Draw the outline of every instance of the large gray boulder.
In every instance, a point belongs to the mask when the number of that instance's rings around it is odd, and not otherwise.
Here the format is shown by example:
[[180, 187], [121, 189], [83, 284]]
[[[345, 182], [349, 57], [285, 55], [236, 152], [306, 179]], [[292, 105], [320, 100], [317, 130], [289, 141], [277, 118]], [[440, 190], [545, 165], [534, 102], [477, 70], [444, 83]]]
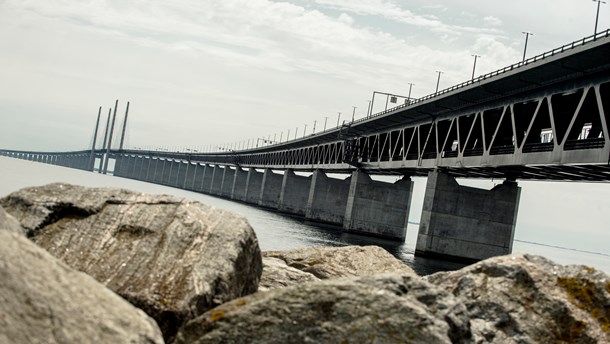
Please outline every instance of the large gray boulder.
[[292, 285], [318, 281], [321, 280], [312, 274], [292, 267], [287, 265], [286, 262], [280, 259], [272, 257], [263, 257], [263, 270], [260, 281], [258, 291], [266, 291], [272, 289], [286, 287]]
[[256, 291], [262, 268], [261, 255], [256, 237], [252, 229], [243, 217], [195, 202], [162, 195], [148, 195], [119, 189], [89, 188], [65, 184], [52, 184], [44, 186], [22, 189], [0, 200], [0, 205], [19, 220], [33, 241], [73, 268], [85, 272], [155, 318], [168, 341], [181, 323], [225, 302]]
[[294, 268], [311, 274], [320, 279], [328, 279], [332, 278], [364, 276], [382, 273], [410, 274], [417, 275], [414, 271], [381, 247], [375, 246], [345, 246], [343, 247], [314, 247], [282, 251], [267, 251], [263, 252], [263, 257], [268, 257], [280, 259], [289, 266]]
[[9, 214], [0, 206], [0, 230], [4, 230], [23, 235], [25, 235], [25, 231], [20, 224], [14, 217]]
[[610, 276], [594, 269], [582, 266], [564, 266], [556, 264], [542, 257], [529, 255], [516, 255], [491, 258], [457, 271], [437, 273], [426, 277], [426, 280], [450, 293], [468, 309], [473, 337], [477, 342], [494, 343], [610, 343]]
[[22, 344], [41, 343], [139, 343], [145, 344], [163, 343], [162, 335], [154, 320], [87, 275], [72, 269], [21, 235], [0, 229], [0, 343]]
[[438, 288], [413, 275], [378, 275], [364, 277], [335, 279], [302, 284], [258, 293], [226, 303], [190, 321], [182, 327], [176, 337], [175, 344], [198, 343], [270, 343], [435, 343], [468, 342], [469, 332], [466, 309], [449, 295]]

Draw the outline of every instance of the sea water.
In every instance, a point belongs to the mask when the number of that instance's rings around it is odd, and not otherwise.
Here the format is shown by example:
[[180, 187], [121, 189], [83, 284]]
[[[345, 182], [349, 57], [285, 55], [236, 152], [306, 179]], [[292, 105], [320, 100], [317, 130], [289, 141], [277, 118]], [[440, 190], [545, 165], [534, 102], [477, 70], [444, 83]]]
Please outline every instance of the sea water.
[[[307, 221], [298, 217], [294, 217], [246, 204], [189, 191], [107, 175], [62, 167], [4, 157], [0, 157], [0, 198], [23, 187], [42, 185], [55, 182], [60, 182], [95, 187], [112, 187], [129, 189], [142, 192], [158, 194], [167, 194], [194, 200], [240, 214], [246, 217], [257, 235], [261, 250], [282, 250], [318, 246], [373, 245], [382, 247], [414, 269], [418, 274], [423, 275], [439, 271], [459, 269], [463, 264], [413, 256], [417, 237], [419, 216], [421, 212], [422, 191], [425, 180], [416, 182], [406, 239], [404, 242], [399, 242], [344, 232]], [[595, 267], [610, 273], [610, 254], [606, 252], [589, 252], [571, 247], [557, 247], [549, 236], [549, 241], [526, 242], [517, 235], [513, 247], [513, 253], [527, 253], [541, 255], [562, 264], [582, 264]], [[521, 209], [524, 205], [523, 198], [520, 205], [519, 216], [528, 218], [517, 222], [517, 229], [521, 221], [526, 226], [531, 226], [531, 222], [535, 222], [537, 212], [532, 213]], [[525, 207], [531, 207], [530, 202], [526, 200]], [[578, 228], [573, 228], [577, 236], [580, 232]], [[540, 229], [544, 235], [546, 229]]]

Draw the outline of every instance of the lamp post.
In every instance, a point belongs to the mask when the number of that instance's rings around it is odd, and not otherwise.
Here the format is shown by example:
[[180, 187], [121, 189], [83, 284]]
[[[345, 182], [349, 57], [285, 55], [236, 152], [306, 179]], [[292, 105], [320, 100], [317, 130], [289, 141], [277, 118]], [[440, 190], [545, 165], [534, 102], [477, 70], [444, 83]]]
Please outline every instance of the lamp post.
[[412, 88], [414, 84], [412, 83], [408, 83], [410, 87], [409, 86], [409, 91], [407, 99], [408, 99], [408, 102], [410, 105], [411, 101], [411, 94]]
[[474, 79], [476, 66], [477, 58], [479, 58], [482, 56], [474, 54], [472, 55], [470, 55], [474, 57], [474, 62], [472, 74], [472, 79]]
[[324, 127], [324, 132], [326, 129], [327, 124], [328, 116], [323, 117], [325, 118]]
[[314, 120], [313, 129], [312, 134], [315, 134], [315, 131], [317, 120]]
[[341, 112], [338, 112], [337, 127], [338, 129], [339, 125], [341, 115]]
[[525, 31], [521, 33], [526, 34], [525, 43], [523, 55], [523, 57], [522, 61], [525, 61], [527, 47], [528, 41], [528, 37], [531, 35], [533, 35], [533, 33]]
[[307, 124], [304, 124], [304, 128], [303, 137], [305, 137], [306, 133]]
[[367, 116], [368, 117], [369, 117], [371, 112], [371, 108], [372, 100], [368, 100]]
[[600, 6], [603, 2], [604, 5], [606, 2], [601, 0], [594, 0], [592, 1], [597, 2], [597, 9], [596, 18], [595, 22], [594, 35], [597, 34], [598, 21]]
[[435, 94], [438, 93], [438, 92], [440, 81], [441, 74], [445, 73], [441, 71], [436, 71], [438, 74], [436, 89]]
[[355, 111], [357, 107], [355, 106], [351, 106], [353, 107], [352, 122], [353, 124], [355, 117]]

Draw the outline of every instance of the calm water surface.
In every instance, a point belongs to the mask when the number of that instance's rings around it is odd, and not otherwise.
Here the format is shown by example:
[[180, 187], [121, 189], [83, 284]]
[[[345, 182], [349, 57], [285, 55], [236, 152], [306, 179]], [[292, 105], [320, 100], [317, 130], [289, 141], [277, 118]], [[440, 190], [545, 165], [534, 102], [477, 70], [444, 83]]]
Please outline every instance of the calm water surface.
[[[402, 243], [359, 235], [345, 233], [297, 218], [236, 202], [188, 191], [116, 177], [50, 165], [8, 158], [0, 156], [0, 198], [23, 187], [41, 185], [54, 182], [62, 182], [87, 186], [119, 187], [149, 193], [168, 194], [195, 200], [213, 206], [241, 214], [247, 218], [256, 233], [262, 250], [281, 250], [317, 246], [372, 245], [381, 246], [411, 267], [420, 275], [428, 274], [438, 271], [457, 269], [465, 265], [456, 263], [418, 257], [413, 256], [417, 235], [418, 225], [409, 223], [406, 241]], [[512, 252], [539, 254], [563, 264], [586, 264], [610, 273], [610, 256], [560, 248], [525, 242], [515, 241]], [[411, 221], [419, 221], [412, 217]]]

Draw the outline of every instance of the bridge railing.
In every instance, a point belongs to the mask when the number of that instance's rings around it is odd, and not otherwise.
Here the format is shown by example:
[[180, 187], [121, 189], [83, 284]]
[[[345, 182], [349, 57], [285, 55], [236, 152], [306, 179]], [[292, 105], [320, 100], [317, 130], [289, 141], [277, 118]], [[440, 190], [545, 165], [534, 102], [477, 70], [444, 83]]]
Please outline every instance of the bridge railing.
[[574, 49], [575, 47], [582, 46], [588, 43], [593, 42], [601, 38], [610, 36], [610, 28], [608, 30], [577, 40], [562, 46], [527, 59], [489, 73], [479, 76], [475, 78], [450, 87], [437, 92], [417, 99], [411, 102], [373, 114], [373, 115], [356, 120], [351, 123], [356, 123], [365, 121], [371, 118], [381, 116], [399, 109], [415, 105], [436, 97], [479, 82], [492, 77], [511, 71], [515, 69], [543, 59], [550, 57], [568, 50]]

